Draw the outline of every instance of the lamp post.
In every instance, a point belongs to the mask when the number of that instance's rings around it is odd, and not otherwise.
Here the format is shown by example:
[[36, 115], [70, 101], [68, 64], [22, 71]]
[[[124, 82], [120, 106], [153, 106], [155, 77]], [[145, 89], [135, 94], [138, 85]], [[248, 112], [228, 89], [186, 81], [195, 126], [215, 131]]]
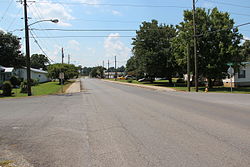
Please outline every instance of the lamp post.
[[58, 19], [54, 19], [42, 20], [35, 22], [31, 24], [28, 24], [27, 7], [27, 0], [24, 0], [24, 13], [25, 29], [25, 35], [26, 51], [26, 62], [27, 78], [27, 92], [28, 96], [31, 96], [32, 95], [31, 88], [31, 78], [30, 61], [30, 53], [29, 36], [29, 28], [30, 26], [35, 24], [41, 22], [49, 21], [54, 23], [58, 23], [59, 21]]

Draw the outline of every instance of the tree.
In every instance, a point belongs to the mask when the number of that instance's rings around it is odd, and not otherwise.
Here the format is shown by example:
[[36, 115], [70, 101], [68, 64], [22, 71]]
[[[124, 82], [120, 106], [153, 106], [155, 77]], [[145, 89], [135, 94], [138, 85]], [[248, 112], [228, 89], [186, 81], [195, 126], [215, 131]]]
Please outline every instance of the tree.
[[138, 65], [137, 70], [147, 74], [147, 76], [151, 78], [158, 77], [167, 77], [171, 84], [173, 75], [175, 74], [175, 67], [176, 65], [174, 57], [172, 53], [171, 41], [176, 35], [176, 30], [173, 25], [158, 24], [157, 20], [152, 20], [152, 22], [143, 22], [138, 31], [136, 32], [136, 36], [133, 40], [132, 46], [134, 44], [133, 51], [134, 55]]
[[76, 65], [70, 64], [63, 64], [57, 63], [59, 64], [53, 64], [48, 66], [48, 77], [52, 78], [53, 79], [59, 79], [59, 73], [64, 73], [64, 80], [66, 80], [74, 78], [78, 76], [79, 74], [78, 67], [74, 66]]
[[31, 57], [31, 67], [34, 68], [38, 69], [43, 68], [41, 69], [45, 70], [47, 69], [47, 65], [50, 63], [49, 60], [45, 55], [41, 54], [33, 54]]
[[98, 78], [104, 78], [104, 72], [105, 68], [101, 66], [96, 66], [98, 67], [95, 67], [91, 70], [90, 75], [91, 77]]
[[125, 72], [125, 68], [126, 67], [122, 66], [117, 68], [117, 72]]
[[243, 57], [247, 60], [245, 61], [250, 61], [250, 40], [246, 40], [242, 46], [241, 49], [241, 53], [242, 57]]
[[[221, 12], [216, 8], [210, 10], [206, 10], [202, 8], [197, 8], [196, 12], [197, 36], [197, 49], [198, 69], [199, 77], [204, 77], [208, 79], [208, 83], [209, 87], [213, 87], [213, 82], [217, 79], [222, 79], [226, 74], [228, 68], [227, 64], [232, 63], [236, 66], [242, 62], [243, 58], [239, 53], [240, 49], [239, 45], [242, 35], [238, 33], [237, 29], [233, 30], [234, 24], [234, 20], [230, 18], [229, 14], [226, 12]], [[191, 66], [191, 70], [194, 74], [193, 37], [193, 24], [192, 11], [187, 9], [184, 13], [184, 21], [177, 26], [178, 34], [173, 43], [175, 50], [175, 58], [177, 59], [177, 63], [181, 66], [186, 67], [187, 51], [187, 44], [190, 43]], [[185, 72], [184, 68], [182, 72]]]
[[5, 33], [2, 31], [0, 31], [0, 65], [8, 67], [20, 67], [25, 65], [25, 58], [21, 52], [20, 50], [21, 46], [20, 41], [17, 36], [15, 36], [9, 33]]

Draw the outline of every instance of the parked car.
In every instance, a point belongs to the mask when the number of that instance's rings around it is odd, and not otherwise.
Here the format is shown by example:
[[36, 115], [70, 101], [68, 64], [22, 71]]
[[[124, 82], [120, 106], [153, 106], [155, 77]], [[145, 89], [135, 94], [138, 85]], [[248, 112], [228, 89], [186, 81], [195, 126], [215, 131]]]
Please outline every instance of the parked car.
[[123, 80], [127, 79], [123, 76], [118, 77], [117, 79]]
[[156, 80], [153, 78], [142, 78], [137, 81], [139, 82], [143, 82], [147, 81], [152, 82]]
[[128, 80], [132, 79], [136, 79], [137, 78], [130, 75], [128, 75], [124, 77], [126, 78], [124, 79]]

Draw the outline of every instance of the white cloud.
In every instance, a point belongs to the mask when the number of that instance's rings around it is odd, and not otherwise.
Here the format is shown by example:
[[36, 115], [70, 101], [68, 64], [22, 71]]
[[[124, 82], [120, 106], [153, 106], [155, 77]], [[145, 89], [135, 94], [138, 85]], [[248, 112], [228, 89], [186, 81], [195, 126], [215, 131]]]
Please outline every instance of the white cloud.
[[44, 1], [47, 3], [38, 3], [34, 6], [36, 7], [31, 7], [29, 8], [30, 12], [31, 13], [33, 17], [45, 19], [52, 19], [56, 18], [60, 20], [59, 21], [58, 25], [63, 26], [70, 26], [70, 24], [62, 21], [63, 20], [69, 20], [75, 18], [71, 15], [71, 11], [70, 9], [65, 7], [65, 6], [59, 4], [53, 3], [50, 1]]
[[107, 57], [111, 57], [116, 56], [121, 60], [126, 60], [130, 57], [131, 53], [131, 49], [126, 46], [125, 45], [120, 39], [120, 34], [118, 33], [111, 33], [104, 41], [105, 56]]
[[80, 43], [78, 41], [74, 40], [70, 40], [69, 42], [68, 40], [68, 44], [66, 48], [66, 49], [70, 51], [79, 51], [80, 49]]
[[100, 2], [100, 0], [73, 0], [73, 1], [82, 3], [86, 3], [98, 5]]
[[4, 29], [0, 27], [0, 31], [3, 31], [5, 34], [6, 32]]
[[119, 11], [113, 10], [111, 11], [113, 15], [120, 16], [122, 15]]
[[250, 37], [244, 36], [245, 41], [246, 40], [250, 40]]

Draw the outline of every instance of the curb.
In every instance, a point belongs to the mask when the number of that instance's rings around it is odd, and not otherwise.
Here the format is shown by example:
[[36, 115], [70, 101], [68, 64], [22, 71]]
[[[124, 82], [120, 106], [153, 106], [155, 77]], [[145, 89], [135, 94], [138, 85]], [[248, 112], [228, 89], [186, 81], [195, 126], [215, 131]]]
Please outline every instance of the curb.
[[162, 87], [156, 86], [150, 86], [141, 84], [125, 83], [126, 82], [113, 81], [102, 79], [102, 81], [114, 83], [124, 85], [136, 87], [149, 89], [154, 90], [158, 90], [172, 92], [176, 92], [176, 90], [171, 88]]

